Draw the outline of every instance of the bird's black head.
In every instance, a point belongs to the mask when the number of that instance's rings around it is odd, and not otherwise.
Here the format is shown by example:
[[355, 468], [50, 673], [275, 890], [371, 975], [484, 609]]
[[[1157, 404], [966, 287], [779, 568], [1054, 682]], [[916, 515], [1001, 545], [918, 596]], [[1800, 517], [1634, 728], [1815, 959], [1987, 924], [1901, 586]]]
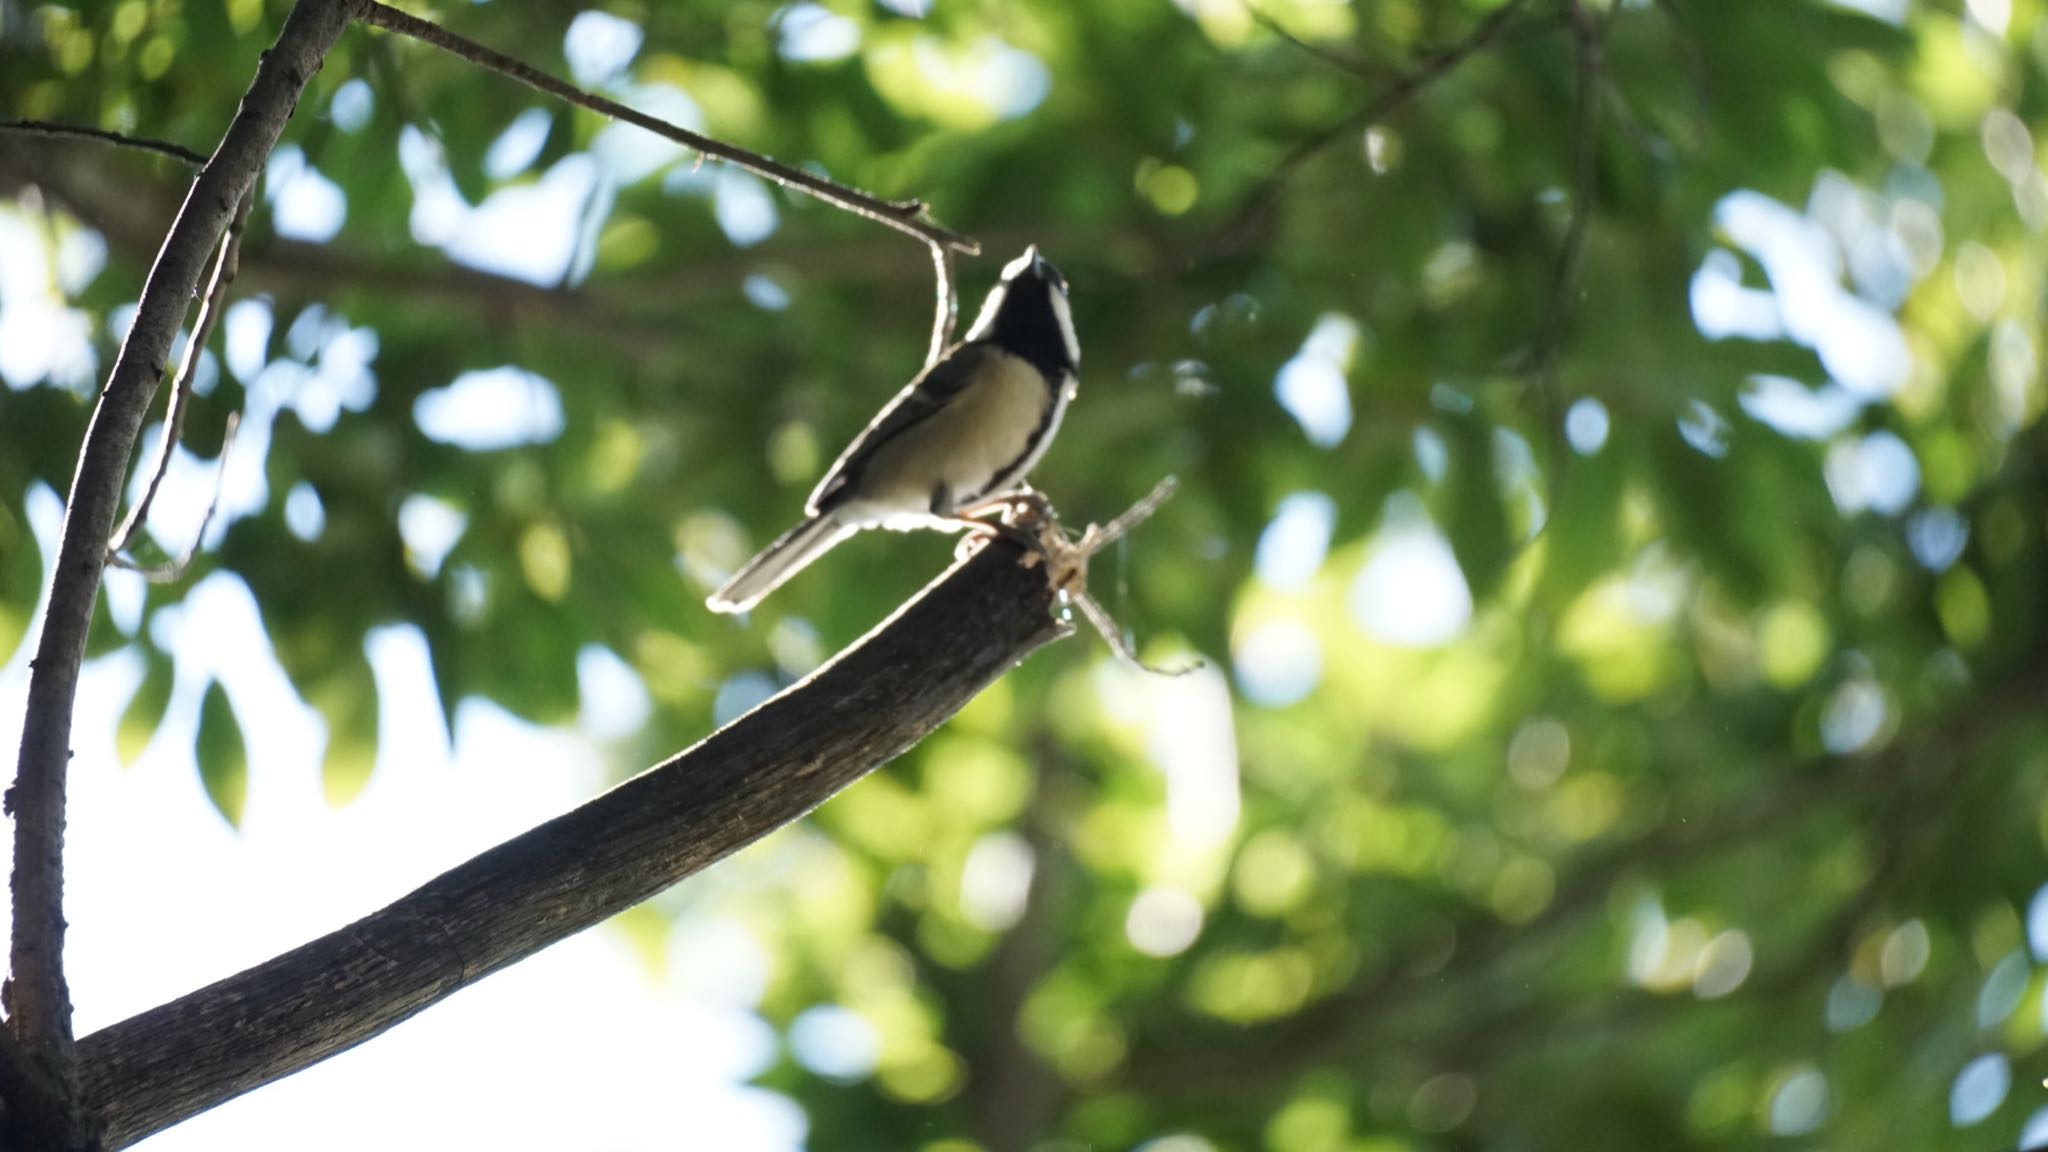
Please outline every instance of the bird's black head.
[[1004, 268], [999, 284], [992, 290], [967, 338], [989, 340], [1011, 353], [1030, 362], [1052, 377], [1078, 372], [1080, 350], [1069, 307], [1066, 280], [1059, 270], [1041, 255], [1034, 244]]

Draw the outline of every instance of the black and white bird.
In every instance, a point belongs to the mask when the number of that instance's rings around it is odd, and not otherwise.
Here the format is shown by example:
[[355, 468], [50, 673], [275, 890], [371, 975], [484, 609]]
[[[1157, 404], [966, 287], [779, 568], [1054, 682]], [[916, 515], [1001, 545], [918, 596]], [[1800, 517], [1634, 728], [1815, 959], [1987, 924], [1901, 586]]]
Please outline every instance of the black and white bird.
[[959, 530], [969, 524], [961, 514], [990, 499], [1016, 491], [1049, 444], [1077, 387], [1080, 355], [1063, 275], [1032, 246], [1005, 267], [969, 332], [892, 399], [837, 460], [809, 497], [805, 519], [765, 548], [707, 599], [713, 612], [743, 612], [839, 543], [866, 528]]

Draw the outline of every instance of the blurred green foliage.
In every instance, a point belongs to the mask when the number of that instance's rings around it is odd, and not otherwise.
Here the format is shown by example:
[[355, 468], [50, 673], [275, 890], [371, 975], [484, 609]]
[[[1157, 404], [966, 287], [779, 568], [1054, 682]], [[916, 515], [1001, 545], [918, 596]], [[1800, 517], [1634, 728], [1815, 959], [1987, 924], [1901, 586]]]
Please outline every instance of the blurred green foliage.
[[[643, 34], [630, 63], [579, 56], [569, 4], [450, 5], [431, 13], [462, 33], [751, 147], [888, 196], [921, 196], [991, 257], [962, 267], [969, 309], [999, 260], [1035, 240], [1065, 267], [1087, 353], [1081, 400], [1036, 479], [1073, 520], [1104, 519], [1171, 472], [1182, 494], [1094, 569], [1095, 591], [1158, 658], [1199, 651], [1215, 670], [1174, 682], [1136, 676], [1081, 639], [1034, 658], [923, 747], [679, 898], [738, 916], [774, 957], [763, 1013], [780, 1025], [837, 1004], [875, 1037], [872, 1068], [792, 1055], [763, 1078], [804, 1105], [818, 1147], [1323, 1152], [1498, 1149], [2013, 1146], [2043, 1103], [2048, 854], [2042, 348], [2048, 26], [2040, 0], [1585, 0], [1596, 56], [1578, 50], [1563, 0], [1527, 0], [1500, 36], [1375, 125], [1331, 132], [1410, 69], [1473, 33], [1493, 5], [1419, 0], [762, 4], [615, 3], [593, 31]], [[171, 669], [147, 622], [214, 571], [248, 583], [286, 674], [329, 724], [329, 796], [345, 804], [375, 763], [378, 702], [362, 640], [392, 622], [425, 634], [444, 704], [479, 695], [544, 722], [577, 714], [579, 651], [606, 648], [644, 679], [654, 714], [615, 748], [622, 774], [705, 733], [718, 705], [792, 679], [870, 626], [943, 565], [950, 540], [871, 535], [845, 547], [738, 624], [706, 613], [703, 592], [794, 516], [823, 462], [920, 363], [931, 309], [928, 254], [897, 234], [670, 153], [425, 47], [355, 30], [311, 84], [252, 223], [236, 295], [269, 311], [197, 399], [189, 448], [208, 459], [229, 411], [268, 405], [262, 488], [182, 583], [150, 589], [140, 622], [103, 619], [95, 650], [139, 649], [149, 670], [121, 725], [123, 755], [139, 752], [167, 708]], [[66, 487], [94, 388], [185, 180], [172, 160], [0, 135], [0, 211], [47, 253], [100, 237], [104, 270], [15, 275], [4, 308], [78, 317], [91, 363], [13, 372], [0, 390], [0, 651], [19, 641], [39, 591], [27, 493]], [[211, 147], [283, 15], [282, 0], [0, 3], [0, 109]], [[560, 402], [560, 431], [481, 451], [425, 436], [419, 414], [462, 373], [512, 365], [541, 376]], [[562, 249], [537, 285], [459, 265], [447, 205], [540, 194], [583, 173], [581, 201], [554, 229], [485, 235], [487, 259]], [[204, 696], [198, 756], [208, 791], [231, 817], [247, 787], [240, 718], [217, 686]], [[401, 509], [425, 496], [462, 525], [445, 556], [400, 531]], [[340, 197], [342, 219], [288, 220], [311, 170]], [[1586, 233], [1563, 299], [1554, 290], [1578, 213]], [[666, 936], [639, 912], [621, 921], [657, 958]], [[325, 364], [350, 339], [362, 372]]]

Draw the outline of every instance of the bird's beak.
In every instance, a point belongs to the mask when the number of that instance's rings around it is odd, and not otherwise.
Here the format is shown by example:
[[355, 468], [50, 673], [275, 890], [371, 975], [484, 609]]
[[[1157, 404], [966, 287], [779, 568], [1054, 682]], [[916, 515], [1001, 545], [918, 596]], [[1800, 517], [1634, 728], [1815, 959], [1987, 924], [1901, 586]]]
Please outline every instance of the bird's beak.
[[1035, 274], [1042, 278], [1059, 281], [1064, 289], [1064, 281], [1050, 261], [1045, 258], [1034, 243], [1028, 247], [1026, 253], [1029, 260], [1029, 266]]
[[1030, 275], [1043, 278], [1052, 265], [1041, 254], [1035, 243], [1027, 247], [1022, 254], [1008, 263], [1002, 271], [1001, 279], [1006, 285], [1021, 276]]

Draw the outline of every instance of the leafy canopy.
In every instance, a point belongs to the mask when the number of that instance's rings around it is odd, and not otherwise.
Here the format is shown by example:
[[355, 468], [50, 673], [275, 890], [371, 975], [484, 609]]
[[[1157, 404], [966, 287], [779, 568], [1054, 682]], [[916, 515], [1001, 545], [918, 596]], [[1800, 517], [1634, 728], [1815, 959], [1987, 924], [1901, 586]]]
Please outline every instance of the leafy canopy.
[[[1073, 641], [1019, 669], [940, 735], [688, 897], [740, 908], [774, 959], [760, 1012], [801, 1036], [850, 1027], [873, 1046], [799, 1044], [763, 1081], [803, 1104], [821, 1146], [1334, 1150], [1748, 1147], [1803, 1133], [1842, 1147], [1995, 1147], [2043, 1137], [2044, 783], [2042, 248], [2048, 23], [2035, 0], [1528, 0], [1520, 4], [1204, 0], [1106, 5], [1013, 3], [461, 5], [434, 14], [458, 31], [671, 119], [888, 196], [918, 196], [993, 257], [962, 266], [968, 308], [1000, 260], [1034, 240], [1065, 267], [1087, 352], [1083, 394], [1037, 480], [1072, 519], [1103, 518], [1173, 472], [1182, 495], [1095, 570], [1096, 591], [1156, 656], [1198, 651], [1213, 670], [1171, 683], [1135, 675]], [[444, 710], [477, 696], [543, 722], [643, 688], [653, 706], [614, 741], [620, 773], [693, 739], [866, 629], [944, 563], [949, 540], [874, 535], [850, 544], [738, 624], [703, 611], [707, 588], [791, 519], [829, 456], [921, 362], [930, 309], [930, 259], [916, 244], [409, 43], [357, 30], [326, 63], [272, 163], [150, 551], [181, 552], [196, 527], [226, 415], [244, 412], [217, 533], [184, 582], [154, 588], [114, 575], [93, 647], [147, 667], [121, 732], [132, 753], [163, 720], [177, 661], [150, 626], [204, 580], [246, 584], [290, 685], [325, 718], [329, 796], [345, 804], [371, 773], [380, 706], [364, 638], [395, 623], [424, 636]], [[29, 509], [67, 484], [94, 390], [185, 181], [173, 160], [0, 136], [0, 652], [24, 635], [43, 577]], [[225, 126], [284, 5], [256, 0], [127, 0], [0, 11], [0, 107], [208, 148]], [[200, 703], [199, 770], [231, 820], [250, 776], [233, 692]], [[1357, 114], [1420, 68], [1428, 81], [1371, 125]], [[622, 922], [659, 950], [654, 913]]]

